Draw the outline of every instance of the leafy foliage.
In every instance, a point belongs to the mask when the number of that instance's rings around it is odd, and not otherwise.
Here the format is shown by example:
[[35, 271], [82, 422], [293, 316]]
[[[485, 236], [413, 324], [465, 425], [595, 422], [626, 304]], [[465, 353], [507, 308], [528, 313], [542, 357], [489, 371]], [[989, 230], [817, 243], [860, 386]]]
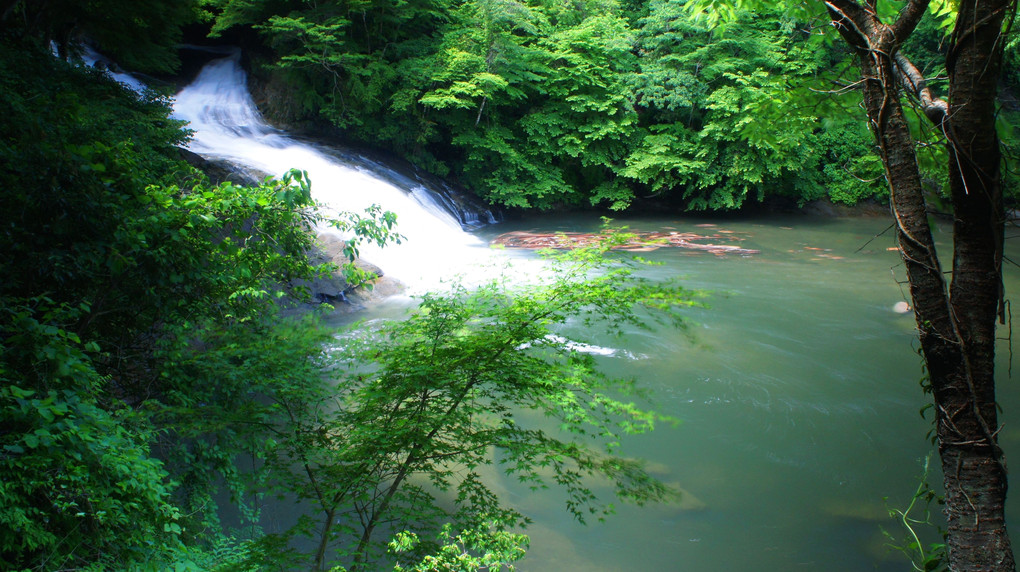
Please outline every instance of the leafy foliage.
[[[394, 572], [422, 572], [443, 570], [468, 572], [478, 570], [487, 570], [504, 567], [511, 571], [515, 569], [512, 563], [520, 559], [524, 554], [528, 544], [528, 536], [502, 531], [483, 530], [479, 531], [464, 531], [454, 536], [450, 531], [450, 525], [444, 525], [440, 535], [440, 548], [433, 554], [424, 556], [420, 561], [405, 567], [398, 564], [394, 567]], [[419, 543], [419, 538], [413, 533], [404, 532], [398, 534], [389, 545], [391, 552], [398, 553], [412, 551]]]
[[[276, 80], [289, 86], [300, 109], [284, 113], [326, 118], [352, 139], [389, 147], [435, 173], [455, 178], [489, 201], [520, 208], [553, 208], [564, 205], [599, 205], [622, 210], [638, 197], [652, 196], [687, 209], [732, 209], [784, 193], [802, 202], [827, 195], [828, 183], [823, 165], [834, 136], [824, 136], [828, 127], [817, 119], [832, 110], [816, 87], [828, 88], [830, 61], [846, 59], [796, 14], [769, 9], [733, 12], [738, 24], [719, 32], [676, 0], [659, 0], [632, 10], [615, 2], [548, 3], [535, 0], [476, 0], [452, 4], [421, 2], [399, 3], [337, 1], [308, 4], [209, 0], [216, 13], [214, 30], [248, 25], [260, 30], [276, 56], [270, 60]], [[875, 188], [845, 179], [836, 200], [871, 197]], [[850, 152], [856, 156], [871, 152], [866, 144]], [[791, 106], [806, 110], [789, 114]]]
[[873, 141], [873, 137], [862, 124], [856, 121], [836, 122], [820, 136], [821, 142], [828, 151], [823, 169], [824, 179], [829, 187], [829, 195], [833, 201], [850, 205], [855, 204], [868, 195], [888, 199], [888, 190], [880, 160], [877, 156], [867, 151]]
[[[202, 543], [222, 544], [216, 535], [201, 532], [216, 520], [216, 507], [210, 500], [219, 480], [244, 491], [234, 465], [239, 452], [252, 444], [236, 440], [228, 405], [241, 407], [280, 370], [292, 370], [304, 357], [296, 353], [277, 362], [240, 351], [240, 344], [274, 336], [274, 302], [295, 278], [308, 278], [322, 270], [309, 265], [310, 226], [318, 221], [306, 176], [297, 171], [247, 190], [228, 184], [212, 186], [178, 158], [177, 147], [188, 135], [170, 116], [167, 102], [150, 93], [141, 97], [97, 72], [58, 59], [31, 38], [4, 35], [0, 44], [0, 90], [2, 105], [0, 228], [6, 246], [0, 257], [0, 471], [0, 560], [11, 567], [50, 569], [155, 566], [209, 559]], [[392, 237], [392, 215], [373, 212], [340, 220], [358, 236], [385, 242]], [[204, 359], [203, 368], [187, 367]]]
[[3, 437], [0, 441], [0, 495], [5, 509], [0, 513], [0, 550], [8, 566], [21, 569], [37, 565], [47, 569], [65, 569], [99, 562], [107, 565], [167, 561], [180, 547], [179, 511], [170, 501], [171, 484], [161, 463], [151, 457], [148, 446], [150, 435], [139, 417], [123, 406], [111, 409], [101, 407], [96, 397], [102, 384], [70, 333], [35, 321], [23, 311], [14, 316], [17, 334], [6, 339], [12, 352], [32, 343], [34, 352], [54, 366], [54, 378], [63, 374], [68, 389], [43, 391], [24, 388], [25, 380], [10, 371], [1, 372], [0, 409], [3, 415]]
[[[935, 423], [931, 434], [942, 461], [946, 525], [945, 541], [925, 548], [914, 528], [929, 520], [907, 516], [918, 500], [929, 502], [937, 497], [924, 480], [906, 510], [891, 511], [909, 533], [907, 541], [894, 547], [911, 556], [915, 570], [1016, 568], [1005, 520], [1006, 473], [996, 432], [987, 429], [996, 426], [994, 349], [996, 324], [1001, 321], [1002, 239], [1006, 217], [1002, 149], [1000, 134], [1005, 132], [998, 99], [1004, 50], [1015, 19], [1016, 2], [863, 2], [835, 0], [811, 7], [828, 14], [840, 38], [856, 52], [863, 101], [891, 188], [897, 236], [908, 278], [926, 371], [923, 387], [932, 394]], [[931, 147], [933, 140], [949, 150], [936, 164], [948, 183], [948, 198], [954, 220], [952, 270], [942, 271], [927, 215], [933, 203], [917, 150]], [[929, 39], [939, 27], [950, 34], [944, 59], [949, 88], [944, 97], [927, 82], [925, 74], [937, 72], [941, 66], [928, 66], [925, 41], [904, 42], [909, 37]], [[691, 0], [693, 10], [703, 12], [720, 4], [716, 0]], [[904, 112], [905, 101], [917, 98], [913, 113]], [[925, 70], [921, 73], [910, 61], [916, 54]], [[932, 130], [922, 130], [921, 109]], [[740, 4], [751, 7], [765, 3], [741, 0]], [[976, 534], [975, 521], [988, 524]], [[951, 412], [970, 411], [968, 418]], [[916, 26], [926, 16], [930, 24]], [[804, 9], [804, 2], [788, 3]]]
[[[274, 439], [264, 461], [276, 486], [313, 507], [318, 519], [305, 518], [287, 535], [311, 535], [319, 547], [313, 567], [319, 569], [336, 557], [359, 570], [383, 555], [375, 535], [396, 536], [398, 563], [430, 562], [464, 543], [483, 553], [459, 562], [457, 570], [490, 557], [495, 542], [506, 563], [519, 557], [520, 538], [509, 531], [528, 522], [524, 516], [504, 506], [493, 490], [489, 466], [535, 489], [556, 484], [567, 492], [566, 508], [580, 522], [610, 514], [613, 508], [599, 499], [591, 477], [608, 478], [614, 495], [639, 504], [670, 499], [676, 494], [649, 476], [638, 461], [616, 455], [622, 435], [649, 432], [657, 422], [672, 421], [633, 403], [634, 382], [604, 377], [592, 356], [576, 351], [577, 345], [558, 334], [574, 320], [616, 331], [624, 324], [642, 325], [656, 316], [681, 325], [680, 309], [697, 303], [697, 294], [674, 285], [641, 281], [630, 268], [612, 263], [609, 248], [627, 236], [615, 233], [599, 246], [554, 256], [551, 278], [527, 285], [507, 277], [472, 291], [456, 286], [446, 295], [429, 294], [407, 319], [354, 330], [342, 336], [338, 346], [319, 356], [338, 379], [318, 384], [278, 384], [271, 395], [276, 416], [270, 426]], [[535, 423], [527, 411], [542, 412], [551, 422]], [[419, 541], [438, 533], [441, 543]], [[440, 509], [439, 495], [449, 499], [448, 508]]]
[[[887, 541], [887, 546], [891, 549], [901, 552], [910, 559], [913, 569], [921, 572], [949, 570], [945, 543], [946, 532], [932, 522], [931, 504], [944, 505], [944, 497], [931, 488], [929, 480], [929, 468], [931, 453], [924, 458], [923, 470], [918, 487], [905, 509], [889, 508], [889, 516], [897, 521], [901, 528], [900, 535], [882, 529]], [[942, 542], [931, 542], [925, 545], [920, 537], [926, 532], [935, 532], [937, 530]], [[921, 505], [922, 514], [920, 518], [912, 514], [917, 505]]]
[[794, 193], [810, 200], [824, 193], [811, 188], [820, 157], [813, 150], [819, 141], [815, 133], [821, 130], [812, 116], [788, 113], [791, 107], [806, 106], [818, 99], [807, 90], [797, 88], [799, 81], [821, 73], [818, 44], [812, 37], [799, 42], [782, 17], [766, 13], [756, 16], [744, 11], [737, 16], [739, 23], [720, 34], [688, 17], [683, 2], [653, 2], [641, 24], [641, 49], [652, 56], [643, 58], [642, 74], [636, 76], [638, 104], [647, 108], [648, 135], [629, 160], [629, 173], [647, 183], [657, 192], [677, 189], [691, 208], [721, 210], [740, 207], [747, 198], [763, 199], [767, 188], [771, 194]]

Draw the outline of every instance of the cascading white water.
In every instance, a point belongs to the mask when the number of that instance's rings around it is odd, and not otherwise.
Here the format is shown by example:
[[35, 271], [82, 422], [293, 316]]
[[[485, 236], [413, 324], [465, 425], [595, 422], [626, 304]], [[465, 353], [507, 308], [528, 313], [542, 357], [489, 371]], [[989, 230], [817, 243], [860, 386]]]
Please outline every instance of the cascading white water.
[[339, 158], [321, 151], [312, 145], [295, 140], [266, 124], [254, 104], [247, 88], [246, 78], [238, 52], [207, 64], [193, 82], [177, 94], [173, 112], [177, 118], [187, 120], [194, 133], [189, 149], [206, 157], [223, 159], [278, 176], [295, 167], [310, 174], [314, 199], [337, 211], [360, 212], [374, 203], [397, 215], [397, 231], [406, 238], [400, 245], [389, 245], [381, 249], [367, 244], [360, 250], [364, 258], [382, 267], [385, 272], [407, 284], [413, 292], [437, 287], [444, 277], [464, 272], [488, 259], [491, 254], [485, 243], [465, 231], [454, 217], [413, 188], [402, 189], [372, 172], [364, 165], [347, 164]]
[[[144, 93], [147, 87], [144, 83], [132, 75], [119, 70], [119, 69], [112, 61], [105, 57], [90, 46], [86, 45], [83, 48], [82, 59], [87, 65], [103, 69], [108, 76], [124, 85], [139, 94]], [[55, 45], [52, 50], [56, 53]]]

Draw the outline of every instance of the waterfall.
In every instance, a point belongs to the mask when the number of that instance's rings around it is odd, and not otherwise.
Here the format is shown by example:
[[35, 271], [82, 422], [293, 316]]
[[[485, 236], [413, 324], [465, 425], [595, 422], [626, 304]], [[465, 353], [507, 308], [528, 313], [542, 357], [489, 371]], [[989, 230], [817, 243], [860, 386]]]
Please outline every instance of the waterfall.
[[267, 124], [258, 112], [247, 88], [247, 76], [240, 64], [240, 52], [234, 53], [205, 65], [194, 81], [176, 95], [173, 115], [188, 122], [194, 133], [189, 149], [206, 157], [225, 160], [277, 176], [292, 168], [307, 171], [311, 179], [313, 198], [331, 211], [360, 212], [374, 203], [397, 215], [397, 231], [405, 237], [400, 245], [388, 245], [384, 249], [365, 244], [361, 249], [363, 258], [381, 267], [385, 272], [407, 284], [412, 292], [436, 288], [444, 277], [467, 272], [490, 258], [490, 251], [484, 242], [462, 229], [473, 221], [470, 216], [455, 216], [418, 182], [381, 164], [333, 150], [329, 152], [293, 138]]

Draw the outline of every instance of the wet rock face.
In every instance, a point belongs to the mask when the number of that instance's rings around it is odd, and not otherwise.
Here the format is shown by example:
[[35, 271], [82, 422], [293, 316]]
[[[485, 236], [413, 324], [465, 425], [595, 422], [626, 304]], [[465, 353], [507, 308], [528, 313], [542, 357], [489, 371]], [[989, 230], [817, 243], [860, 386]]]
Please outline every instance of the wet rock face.
[[[360, 310], [367, 304], [399, 293], [404, 290], [404, 285], [392, 278], [385, 276], [384, 270], [367, 261], [358, 258], [354, 264], [362, 270], [377, 276], [366, 284], [357, 286], [349, 284], [339, 270], [312, 280], [295, 281], [292, 285], [296, 288], [305, 287], [311, 296], [310, 305], [331, 304], [337, 312], [346, 313]], [[309, 254], [310, 261], [314, 264], [332, 263], [339, 267], [349, 261], [344, 253], [345, 241], [336, 235], [323, 233], [317, 236], [317, 246], [315, 251]]]
[[185, 148], [178, 148], [181, 157], [192, 166], [204, 172], [212, 184], [217, 185], [228, 182], [241, 186], [258, 186], [269, 174], [223, 160], [210, 160]]

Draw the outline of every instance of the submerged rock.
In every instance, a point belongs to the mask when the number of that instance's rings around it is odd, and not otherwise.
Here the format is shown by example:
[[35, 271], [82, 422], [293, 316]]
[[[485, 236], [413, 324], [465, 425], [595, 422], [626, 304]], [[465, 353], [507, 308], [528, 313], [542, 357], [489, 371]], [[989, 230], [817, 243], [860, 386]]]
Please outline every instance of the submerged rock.
[[889, 507], [883, 503], [875, 501], [863, 501], [859, 499], [831, 499], [822, 503], [819, 507], [824, 514], [843, 519], [856, 520], [882, 523], [890, 520]]
[[668, 508], [678, 509], [685, 512], [692, 511], [702, 511], [708, 509], [708, 504], [681, 486], [679, 482], [674, 482], [665, 483], [671, 488], [679, 492], [680, 496], [676, 503], [662, 505]]
[[[663, 247], [669, 247], [708, 252], [717, 255], [735, 254], [746, 255], [756, 254], [761, 251], [743, 248], [730, 244], [720, 244], [706, 241], [718, 241], [722, 240], [734, 242], [743, 240], [726, 231], [720, 231], [712, 235], [703, 235], [695, 233], [670, 231], [640, 232], [628, 231], [629, 239], [613, 249], [632, 251], [651, 251]], [[514, 231], [499, 235], [491, 241], [492, 245], [510, 248], [537, 249], [566, 249], [579, 248], [596, 244], [604, 239], [605, 235], [601, 233], [557, 232]]]

